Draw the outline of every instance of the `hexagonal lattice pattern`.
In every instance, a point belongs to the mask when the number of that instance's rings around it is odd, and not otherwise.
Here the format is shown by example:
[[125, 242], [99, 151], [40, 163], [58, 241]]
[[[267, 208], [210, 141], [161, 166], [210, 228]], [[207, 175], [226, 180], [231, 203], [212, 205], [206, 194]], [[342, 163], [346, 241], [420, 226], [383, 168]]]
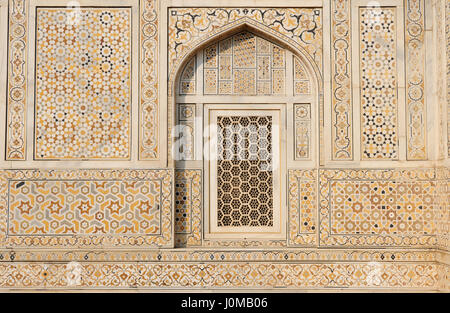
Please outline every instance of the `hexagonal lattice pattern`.
[[273, 226], [273, 187], [272, 158], [272, 116], [219, 116], [217, 121], [218, 127], [218, 198], [218, 226]]

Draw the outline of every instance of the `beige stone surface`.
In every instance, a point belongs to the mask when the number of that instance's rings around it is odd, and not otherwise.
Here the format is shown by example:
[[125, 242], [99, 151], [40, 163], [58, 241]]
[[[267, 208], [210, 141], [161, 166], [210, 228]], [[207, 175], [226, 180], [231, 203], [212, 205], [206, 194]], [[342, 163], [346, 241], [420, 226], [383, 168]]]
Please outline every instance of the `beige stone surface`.
[[0, 0], [0, 291], [177, 291], [285, 291], [450, 292], [450, 105], [450, 3], [446, 0], [261, 0], [119, 0], [70, 2], [63, 0]]

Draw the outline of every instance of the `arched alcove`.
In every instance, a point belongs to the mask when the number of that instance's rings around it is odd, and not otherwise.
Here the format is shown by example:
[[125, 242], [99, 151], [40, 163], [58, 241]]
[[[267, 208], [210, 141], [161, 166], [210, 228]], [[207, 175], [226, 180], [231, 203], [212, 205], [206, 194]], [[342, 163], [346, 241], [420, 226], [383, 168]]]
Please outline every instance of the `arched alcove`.
[[169, 85], [169, 120], [172, 126], [169, 147], [172, 143], [173, 166], [179, 169], [202, 169], [204, 173], [204, 194], [203, 229], [206, 240], [228, 240], [257, 238], [282, 240], [286, 238], [286, 178], [288, 167], [314, 167], [318, 162], [321, 80], [316, 67], [304, 50], [265, 33], [244, 23], [224, 33], [208, 39], [180, 58], [178, 70]]
[[[169, 65], [168, 74], [167, 98], [168, 144], [168, 163], [169, 167], [175, 167], [173, 156], [173, 130], [177, 122], [175, 118], [177, 89], [182, 73], [187, 63], [202, 49], [215, 42], [234, 35], [238, 33], [247, 31], [252, 33], [278, 45], [295, 55], [306, 71], [310, 78], [313, 90], [311, 94], [314, 95], [317, 109], [317, 122], [319, 129], [317, 130], [318, 140], [323, 141], [322, 135], [323, 129], [323, 84], [322, 71], [316, 63], [313, 58], [295, 38], [291, 38], [265, 25], [246, 17], [240, 19], [216, 29], [214, 31], [192, 41], [189, 48], [182, 53], [173, 64]], [[323, 144], [318, 144], [316, 148], [317, 159], [319, 159], [319, 148]]]

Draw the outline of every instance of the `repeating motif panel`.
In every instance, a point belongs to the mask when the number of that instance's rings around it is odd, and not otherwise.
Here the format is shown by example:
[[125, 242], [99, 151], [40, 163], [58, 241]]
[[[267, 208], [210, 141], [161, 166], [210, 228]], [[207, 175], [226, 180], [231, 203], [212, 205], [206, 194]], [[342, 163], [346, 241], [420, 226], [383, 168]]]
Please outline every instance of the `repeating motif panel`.
[[450, 169], [443, 167], [438, 167], [436, 170], [436, 214], [435, 218], [437, 237], [437, 247], [444, 251], [450, 251]]
[[309, 80], [309, 75], [303, 65], [299, 58], [296, 56], [293, 57], [294, 71], [294, 95], [298, 95], [309, 94], [311, 93], [311, 84]]
[[189, 60], [182, 72], [180, 79], [180, 83], [179, 90], [180, 95], [195, 94], [196, 92], [196, 58], [194, 57], [190, 60]]
[[204, 64], [204, 94], [219, 95], [225, 95], [229, 94], [240, 95], [261, 95], [284, 94], [285, 88], [285, 53], [284, 49], [272, 43], [249, 32], [243, 32], [209, 46], [203, 50]]
[[180, 247], [199, 246], [202, 242], [202, 222], [202, 174], [201, 170], [177, 170], [175, 173], [175, 246]]
[[248, 249], [249, 246], [242, 245], [239, 249], [228, 249], [228, 247], [211, 247], [203, 249], [163, 249], [129, 250], [114, 251], [108, 250], [98, 250], [94, 251], [87, 249], [72, 250], [70, 254], [66, 250], [26, 249], [18, 250], [0, 249], [0, 260], [4, 262], [14, 261], [19, 262], [51, 262], [57, 260], [61, 262], [106, 262], [124, 261], [149, 262], [229, 262], [251, 261], [277, 263], [294, 262], [309, 263], [314, 262], [319, 263], [325, 261], [336, 263], [359, 262], [369, 263], [414, 262], [418, 263], [429, 262], [449, 263], [449, 257], [429, 249], [418, 250], [414, 249], [409, 250], [401, 248], [395, 249], [384, 248], [376, 249], [363, 249], [357, 248], [339, 249], [301, 249], [295, 248], [289, 249], [280, 246], [276, 248], [274, 244], [270, 249]]
[[308, 246], [317, 245], [317, 233], [318, 229], [317, 218], [317, 175], [315, 170], [289, 170], [289, 177], [288, 195], [289, 199], [289, 224], [289, 245], [295, 245]]
[[405, 14], [406, 18], [405, 45], [406, 56], [405, 60], [406, 68], [407, 90], [407, 102], [406, 106], [407, 126], [407, 157], [411, 160], [423, 160], [427, 158], [426, 141], [426, 124], [425, 87], [425, 47], [424, 43], [425, 27], [425, 14], [424, 0], [406, 0]]
[[438, 265], [434, 263], [341, 263], [301, 264], [303, 263], [278, 264], [261, 262], [217, 263], [167, 263], [163, 264], [153, 263], [92, 263], [88, 262], [63, 264], [25, 263], [0, 263], [0, 288], [116, 288], [120, 289], [141, 288], [247, 288], [275, 288], [279, 287], [290, 288], [387, 288], [431, 290], [437, 290], [439, 282]]
[[[131, 11], [127, 8], [98, 8], [79, 9], [76, 15], [71, 14], [72, 9], [56, 8], [37, 8], [36, 27], [36, 100], [35, 135], [35, 159], [80, 159], [101, 158], [126, 159], [130, 157], [131, 73]], [[70, 19], [78, 18], [78, 23]]]
[[28, 57], [27, 51], [28, 49], [28, 6], [26, 0], [9, 0], [9, 6], [8, 67], [7, 100], [7, 116], [6, 139], [6, 160], [25, 160], [26, 142], [26, 125], [27, 103], [28, 79], [27, 73]]
[[448, 156], [450, 159], [450, 4], [447, 0], [446, 11], [446, 47], [447, 57], [446, 55], [447, 63], [447, 76], [446, 74], [447, 82], [447, 140]]
[[295, 145], [295, 159], [298, 160], [306, 159], [310, 159], [311, 139], [311, 106], [308, 102], [307, 104], [294, 104], [294, 121], [295, 127], [294, 131]]
[[69, 234], [81, 235], [98, 234], [160, 234], [161, 181], [129, 181], [99, 180], [95, 181], [75, 180], [48, 181], [44, 180], [23, 181], [19, 180], [9, 180], [8, 219], [8, 236], [35, 236], [44, 235], [55, 236]]
[[332, 51], [331, 55], [332, 111], [332, 158], [336, 160], [353, 160], [353, 137], [352, 120], [353, 116], [352, 101], [352, 80], [351, 57], [351, 20], [350, 13], [351, 7], [350, 0], [333, 0], [331, 3], [331, 28]]
[[102, 247], [153, 247], [170, 246], [172, 242], [172, 203], [171, 199], [172, 175], [170, 170], [8, 170], [2, 170], [0, 174], [0, 212], [2, 217], [0, 221], [0, 246], [33, 248]]
[[329, 246], [382, 246], [431, 247], [436, 244], [436, 227], [434, 222], [436, 186], [434, 169], [410, 170], [320, 170], [320, 245]]
[[397, 29], [395, 8], [360, 8], [359, 14], [360, 22], [360, 49], [361, 127], [361, 159], [388, 159], [393, 160], [398, 159], [398, 152], [397, 107], [398, 103], [397, 94], [397, 68], [396, 45], [396, 35]]
[[157, 160], [160, 156], [159, 133], [159, 92], [159, 70], [158, 66], [159, 60], [159, 40], [158, 29], [159, 25], [158, 12], [158, 0], [140, 0], [140, 73], [139, 77], [140, 93], [139, 103], [140, 111], [140, 118], [139, 122], [140, 128], [139, 151], [139, 158], [142, 160]]
[[195, 158], [195, 118], [196, 104], [178, 104], [178, 123], [176, 131], [176, 140], [175, 144], [176, 160], [194, 160]]

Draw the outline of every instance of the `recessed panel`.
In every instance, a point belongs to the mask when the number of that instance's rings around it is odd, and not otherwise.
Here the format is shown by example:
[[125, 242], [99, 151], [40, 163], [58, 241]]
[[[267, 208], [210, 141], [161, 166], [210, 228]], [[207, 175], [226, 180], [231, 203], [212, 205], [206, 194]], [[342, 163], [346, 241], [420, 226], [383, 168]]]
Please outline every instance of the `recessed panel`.
[[63, 8], [36, 8], [36, 63], [35, 128], [35, 159], [129, 159], [130, 153], [131, 81], [131, 12], [129, 8], [82, 8], [76, 11]]

